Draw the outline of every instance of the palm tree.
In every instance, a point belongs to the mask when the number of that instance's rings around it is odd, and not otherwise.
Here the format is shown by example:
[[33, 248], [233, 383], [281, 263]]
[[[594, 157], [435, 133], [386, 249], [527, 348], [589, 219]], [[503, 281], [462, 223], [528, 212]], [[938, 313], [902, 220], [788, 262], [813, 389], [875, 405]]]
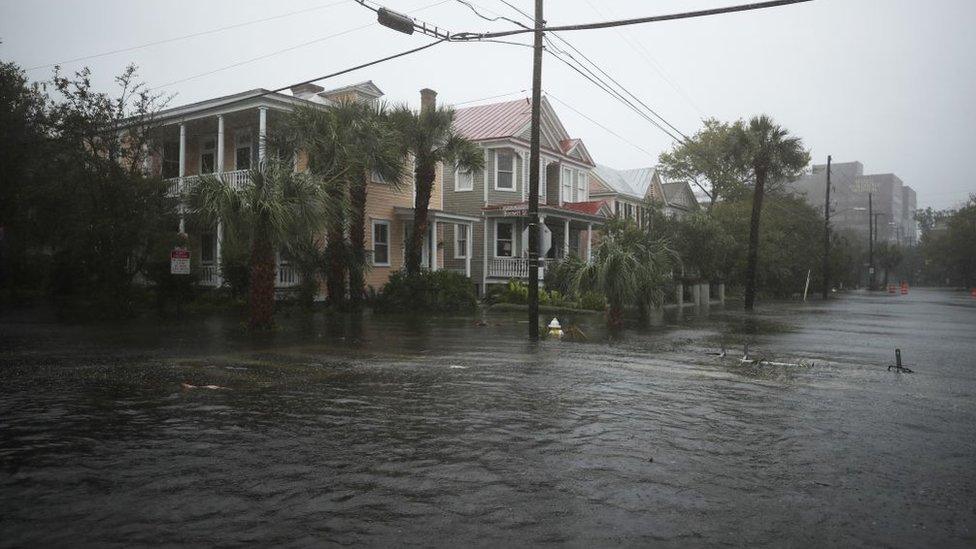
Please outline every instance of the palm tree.
[[325, 251], [326, 284], [329, 301], [334, 304], [342, 304], [346, 295], [345, 279], [348, 271], [350, 297], [356, 304], [360, 303], [365, 291], [365, 271], [368, 266], [365, 247], [366, 205], [368, 185], [372, 178], [378, 178], [398, 188], [403, 175], [404, 156], [401, 143], [395, 130], [389, 123], [386, 106], [382, 103], [370, 103], [358, 101], [344, 101], [329, 107], [303, 107], [296, 110], [287, 122], [288, 147], [293, 150], [304, 150], [308, 156], [308, 168], [311, 173], [330, 178], [335, 183], [329, 187], [329, 199], [336, 204], [348, 204], [349, 215], [337, 215], [327, 226], [327, 241]]
[[453, 109], [440, 107], [423, 109], [417, 113], [404, 105], [390, 112], [390, 119], [400, 136], [403, 154], [412, 156], [414, 163], [415, 199], [413, 224], [406, 250], [406, 269], [408, 273], [420, 272], [423, 242], [428, 226], [428, 211], [438, 163], [444, 163], [463, 171], [478, 170], [484, 167], [483, 152], [475, 144], [454, 132], [452, 127], [455, 113]]
[[188, 196], [189, 212], [199, 223], [211, 226], [219, 222], [231, 233], [243, 235], [249, 240], [250, 249], [248, 297], [249, 311], [248, 326], [253, 329], [269, 329], [273, 324], [275, 273], [275, 250], [287, 250], [287, 243], [298, 232], [315, 233], [323, 223], [335, 215], [326, 198], [325, 186], [321, 180], [294, 171], [292, 163], [269, 154], [269, 158], [251, 171], [249, 181], [240, 189], [216, 176], [201, 177]]
[[609, 305], [607, 313], [608, 325], [612, 328], [622, 328], [624, 306], [630, 303], [636, 304], [644, 314], [663, 301], [665, 284], [677, 257], [664, 240], [651, 237], [649, 233], [625, 222], [610, 221], [606, 228], [599, 247], [595, 251], [591, 262], [583, 266], [575, 276], [574, 285], [578, 293], [597, 291], [605, 296]]
[[777, 125], [767, 114], [752, 118], [747, 125], [739, 125], [740, 138], [739, 142], [745, 157], [751, 166], [755, 180], [750, 228], [749, 244], [747, 257], [745, 297], [745, 310], [750, 311], [754, 308], [758, 259], [759, 235], [762, 204], [768, 181], [779, 182], [794, 179], [799, 176], [801, 171], [808, 163], [810, 158], [808, 152], [804, 149], [800, 138], [790, 136], [788, 131]]

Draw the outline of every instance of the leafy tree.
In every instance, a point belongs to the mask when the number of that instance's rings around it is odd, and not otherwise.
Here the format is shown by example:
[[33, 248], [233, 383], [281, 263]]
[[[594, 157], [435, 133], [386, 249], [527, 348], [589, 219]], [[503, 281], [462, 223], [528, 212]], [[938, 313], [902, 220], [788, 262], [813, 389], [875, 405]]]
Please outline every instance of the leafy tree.
[[637, 305], [644, 316], [655, 306], [663, 302], [665, 287], [677, 257], [663, 239], [649, 237], [648, 233], [627, 222], [621, 221], [610, 221], [604, 228], [600, 244], [593, 255], [590, 263], [586, 264], [578, 271], [574, 283], [575, 290], [581, 295], [590, 291], [600, 292], [606, 297], [609, 307], [607, 314], [608, 325], [613, 328], [622, 328], [624, 307], [629, 304]]
[[969, 200], [960, 209], [935, 212], [930, 223], [923, 220], [927, 213], [920, 216], [920, 224], [923, 228], [920, 244], [920, 254], [923, 264], [922, 271], [926, 281], [938, 284], [952, 284], [970, 287], [976, 287], [976, 245], [976, 195], [970, 195]]
[[691, 138], [675, 145], [672, 150], [661, 154], [659, 160], [659, 167], [663, 175], [671, 180], [688, 181], [708, 196], [709, 200], [708, 210], [721, 201], [741, 198], [746, 191], [748, 186], [752, 167], [743, 154], [741, 135], [744, 124], [740, 121], [733, 123], [721, 122], [715, 119], [704, 120], [704, 127]]
[[802, 139], [790, 136], [788, 131], [775, 124], [771, 118], [765, 115], [753, 118], [739, 129], [740, 150], [751, 169], [754, 183], [745, 284], [745, 310], [753, 311], [756, 292], [756, 275], [759, 257], [759, 238], [762, 207], [767, 181], [780, 182], [796, 179], [809, 161], [809, 153], [802, 148]]
[[879, 265], [884, 271], [883, 283], [884, 287], [888, 287], [889, 277], [889, 273], [900, 265], [904, 258], [904, 253], [902, 247], [896, 244], [886, 242], [882, 242], [876, 246], [875, 253], [876, 258]]
[[219, 221], [232, 233], [246, 235], [250, 249], [248, 294], [249, 314], [248, 324], [251, 329], [269, 329], [273, 324], [275, 273], [275, 250], [284, 250], [287, 254], [289, 244], [296, 242], [295, 235], [312, 235], [320, 231], [323, 224], [331, 222], [339, 215], [336, 204], [328, 199], [330, 181], [323, 181], [318, 177], [295, 172], [291, 161], [270, 153], [267, 159], [250, 172], [249, 183], [239, 189], [217, 176], [205, 176], [190, 190], [188, 200], [190, 214], [202, 225], [212, 226]]
[[645, 227], [653, 235], [667, 239], [681, 260], [685, 274], [707, 281], [721, 281], [725, 279], [725, 269], [729, 252], [733, 247], [733, 243], [724, 226], [708, 211], [697, 211], [684, 216], [668, 216], [661, 209], [659, 204], [649, 200], [645, 204]]
[[413, 224], [406, 247], [406, 270], [410, 273], [420, 272], [423, 242], [428, 226], [428, 211], [438, 163], [442, 163], [465, 171], [482, 169], [485, 165], [481, 148], [453, 131], [454, 109], [441, 107], [424, 109], [416, 113], [404, 105], [390, 112], [390, 121], [400, 134], [402, 153], [413, 158], [414, 164], [415, 203]]
[[[92, 89], [88, 68], [67, 77], [56, 71], [51, 84], [55, 97], [42, 99], [35, 88], [3, 109], [8, 113], [25, 113], [33, 119], [28, 126], [19, 128], [20, 138], [35, 140], [10, 145], [22, 151], [6, 153], [14, 157], [11, 169], [29, 167], [16, 182], [21, 188], [15, 193], [3, 193], [10, 196], [9, 211], [21, 211], [10, 220], [9, 231], [21, 242], [20, 250], [28, 257], [49, 260], [49, 289], [59, 298], [70, 298], [73, 303], [87, 304], [98, 316], [124, 316], [133, 312], [135, 277], [144, 274], [163, 243], [172, 240], [176, 228], [175, 201], [167, 195], [167, 184], [144, 173], [156, 113], [167, 101], [138, 80], [135, 66], [129, 66], [115, 81], [119, 90], [115, 96]], [[24, 78], [5, 66], [5, 90], [23, 86]], [[5, 172], [4, 189], [11, 184]], [[35, 276], [44, 279], [44, 271], [38, 271]]]
[[[805, 203], [801, 198], [776, 192], [767, 195], [766, 206], [762, 211], [762, 231], [759, 242], [759, 253], [763, 260], [758, 266], [756, 273], [758, 287], [764, 295], [775, 297], [788, 297], [801, 291], [808, 272], [811, 272], [811, 287], [817, 287], [821, 283], [822, 237], [823, 220], [818, 210]], [[724, 255], [725, 263], [718, 269], [723, 273], [725, 282], [738, 287], [745, 286], [747, 273], [748, 239], [750, 232], [752, 201], [747, 199], [733, 202], [724, 202], [716, 206], [711, 215], [723, 228], [729, 239]]]

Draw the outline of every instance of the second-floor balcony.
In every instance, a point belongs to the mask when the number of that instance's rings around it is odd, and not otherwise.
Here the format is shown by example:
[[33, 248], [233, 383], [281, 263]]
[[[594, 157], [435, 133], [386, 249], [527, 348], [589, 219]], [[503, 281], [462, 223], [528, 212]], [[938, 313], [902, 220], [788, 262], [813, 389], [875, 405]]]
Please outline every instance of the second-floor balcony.
[[169, 191], [169, 195], [174, 197], [185, 196], [202, 177], [216, 177], [228, 184], [236, 190], [240, 190], [248, 183], [250, 175], [250, 170], [244, 169], [219, 173], [215, 173], [202, 175], [191, 175], [166, 179], [170, 184]]

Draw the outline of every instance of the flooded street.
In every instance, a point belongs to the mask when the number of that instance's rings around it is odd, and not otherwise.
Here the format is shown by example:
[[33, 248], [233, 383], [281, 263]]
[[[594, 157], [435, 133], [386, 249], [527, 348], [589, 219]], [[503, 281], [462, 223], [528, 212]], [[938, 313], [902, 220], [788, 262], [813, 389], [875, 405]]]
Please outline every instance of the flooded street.
[[[972, 546], [976, 539], [976, 300], [960, 292], [913, 289], [909, 296], [847, 294], [830, 303], [765, 305], [757, 322], [730, 310], [670, 312], [660, 326], [628, 330], [622, 339], [607, 341], [599, 315], [578, 320], [589, 341], [526, 343], [522, 314], [487, 314], [485, 327], [471, 317], [429, 319], [286, 317], [276, 334], [254, 338], [244, 335], [236, 318], [78, 327], [0, 318], [0, 546], [197, 544], [202, 545], [525, 545], [552, 542], [573, 545], [799, 545]], [[755, 355], [794, 365], [744, 365], [738, 361], [745, 342]], [[914, 374], [888, 372], [898, 346]], [[227, 389], [181, 390], [180, 383], [224, 385]], [[708, 355], [725, 345], [731, 350], [726, 358]]]

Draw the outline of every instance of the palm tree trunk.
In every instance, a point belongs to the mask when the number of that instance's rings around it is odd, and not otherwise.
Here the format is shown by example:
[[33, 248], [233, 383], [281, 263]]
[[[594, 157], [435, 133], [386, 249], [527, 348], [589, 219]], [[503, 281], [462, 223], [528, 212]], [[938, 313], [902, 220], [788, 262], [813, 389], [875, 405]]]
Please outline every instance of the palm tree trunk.
[[[326, 247], [328, 260], [326, 282], [327, 298], [330, 305], [341, 306], [345, 300], [345, 279], [346, 281], [344, 221], [341, 217], [330, 222], [327, 228], [327, 243]], [[329, 190], [331, 200], [338, 201], [342, 199], [342, 189], [337, 187]]]
[[270, 329], [273, 324], [275, 269], [274, 251], [270, 242], [265, 236], [266, 231], [259, 230], [252, 245], [250, 264], [249, 302], [249, 328], [254, 329]]
[[607, 319], [608, 327], [615, 330], [623, 327], [623, 307], [619, 304], [611, 304], [607, 311]]
[[765, 170], [756, 170], [756, 182], [754, 193], [751, 218], [749, 242], [745, 279], [745, 311], [753, 311], [756, 289], [756, 279], [758, 259], [759, 236], [762, 204], [764, 196], [764, 190], [766, 175]]
[[365, 240], [366, 220], [367, 182], [364, 180], [350, 190], [350, 195], [352, 210], [352, 217], [349, 232], [350, 245], [352, 254], [352, 261], [349, 266], [349, 292], [350, 300], [355, 307], [361, 305], [365, 295], [365, 271], [366, 259]]
[[[416, 190], [413, 225], [407, 249], [406, 267], [407, 273], [416, 273], [420, 271], [422, 255], [423, 243], [428, 227], [428, 212], [432, 189], [435, 177], [435, 171], [433, 167], [426, 167], [418, 164], [415, 172]], [[434, 249], [430, 253], [437, 253]]]

